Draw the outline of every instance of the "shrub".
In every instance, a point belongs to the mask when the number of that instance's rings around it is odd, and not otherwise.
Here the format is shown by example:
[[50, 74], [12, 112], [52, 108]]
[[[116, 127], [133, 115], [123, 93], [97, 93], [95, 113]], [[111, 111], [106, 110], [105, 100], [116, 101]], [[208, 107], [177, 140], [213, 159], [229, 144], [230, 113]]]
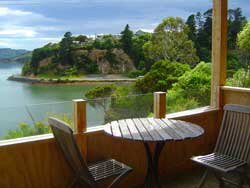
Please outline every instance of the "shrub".
[[189, 65], [176, 62], [171, 62], [166, 60], [162, 60], [157, 62], [152, 66], [152, 67], [150, 71], [143, 77], [145, 78], [139, 79], [137, 80], [135, 86], [137, 89], [143, 93], [158, 91], [166, 91], [166, 90], [171, 88], [173, 83], [177, 82], [179, 77], [183, 75], [186, 71], [190, 70]]

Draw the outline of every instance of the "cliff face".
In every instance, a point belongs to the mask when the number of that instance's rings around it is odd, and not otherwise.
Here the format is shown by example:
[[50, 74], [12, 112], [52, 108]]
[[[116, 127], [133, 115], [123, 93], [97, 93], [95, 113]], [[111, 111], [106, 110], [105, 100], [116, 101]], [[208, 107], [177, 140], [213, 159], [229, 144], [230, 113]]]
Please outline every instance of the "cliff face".
[[120, 73], [124, 73], [135, 69], [133, 62], [131, 59], [123, 50], [119, 49], [114, 49], [110, 51], [106, 50], [92, 50], [88, 55], [88, 56], [92, 61], [97, 63], [99, 72], [105, 74], [112, 73], [116, 74]]
[[[118, 49], [114, 48], [116, 49], [106, 50], [97, 49], [89, 50], [77, 50], [73, 52], [72, 53], [73, 61], [77, 61], [79, 66], [84, 67], [86, 67], [86, 64], [90, 64], [89, 63], [97, 65], [98, 73], [105, 74], [118, 74], [125, 73], [127, 72], [135, 69], [133, 62], [129, 56], [121, 49]], [[51, 57], [43, 59], [39, 63], [39, 69], [42, 69], [48, 66], [52, 63], [52, 57]], [[64, 66], [60, 64], [57, 64], [57, 69], [64, 70], [68, 68], [70, 66]], [[89, 73], [86, 71], [85, 69], [86, 73]]]

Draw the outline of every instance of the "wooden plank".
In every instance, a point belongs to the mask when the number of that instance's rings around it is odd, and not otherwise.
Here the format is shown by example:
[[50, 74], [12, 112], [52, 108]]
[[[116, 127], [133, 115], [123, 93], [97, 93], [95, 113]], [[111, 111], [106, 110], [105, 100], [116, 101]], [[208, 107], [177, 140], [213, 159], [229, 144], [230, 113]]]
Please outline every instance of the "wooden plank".
[[112, 121], [111, 123], [111, 127], [113, 136], [118, 137], [122, 137], [121, 131], [120, 130], [119, 125], [117, 121]]
[[140, 133], [143, 138], [144, 141], [152, 141], [153, 139], [152, 137], [145, 128], [142, 123], [138, 118], [134, 118], [136, 119], [132, 119], [135, 124], [137, 128], [137, 129]]
[[104, 126], [104, 131], [109, 134], [112, 135], [113, 135], [111, 127], [111, 124], [109, 123]]
[[164, 140], [173, 140], [173, 139], [160, 125], [156, 122], [154, 118], [147, 118], [148, 121], [153, 125], [155, 130], [157, 131], [159, 135], [161, 135], [162, 138], [164, 138]]
[[152, 124], [146, 119], [148, 118], [140, 118], [140, 120], [145, 128], [151, 136], [152, 137], [154, 141], [162, 141], [165, 139], [163, 138], [162, 138], [160, 134], [155, 130], [154, 126], [152, 126]]
[[138, 130], [137, 129], [137, 128], [134, 123], [133, 120], [129, 119], [124, 120], [126, 121], [128, 128], [134, 140], [143, 140], [143, 139], [140, 134]]
[[[196, 137], [200, 135], [200, 132], [198, 131], [196, 131], [196, 127], [195, 127], [188, 125], [188, 123], [178, 120], [175, 121], [175, 126], [182, 130], [184, 130], [182, 131], [186, 133], [185, 134], [189, 135], [189, 139], [190, 138]], [[191, 127], [193, 127], [193, 131], [192, 129]]]
[[192, 132], [193, 132], [193, 137], [197, 137], [203, 134], [204, 132], [204, 130], [200, 127], [189, 122], [185, 122], [178, 120], [178, 122], [182, 125], [180, 126], [184, 127]]
[[186, 132], [185, 132], [181, 129], [175, 125], [176, 120], [175, 122], [175, 120], [166, 119], [162, 119], [164, 122], [176, 132], [176, 134], [180, 135], [183, 139], [190, 138], [190, 134], [186, 134]]
[[176, 134], [176, 132], [163, 121], [161, 120], [163, 119], [155, 119], [155, 120], [166, 132], [168, 134], [174, 139], [172, 140], [181, 140], [183, 139], [180, 135]]
[[118, 122], [121, 132], [123, 138], [131, 139], [134, 137], [132, 137], [130, 132], [127, 126], [127, 122], [126, 124], [125, 120], [119, 120]]

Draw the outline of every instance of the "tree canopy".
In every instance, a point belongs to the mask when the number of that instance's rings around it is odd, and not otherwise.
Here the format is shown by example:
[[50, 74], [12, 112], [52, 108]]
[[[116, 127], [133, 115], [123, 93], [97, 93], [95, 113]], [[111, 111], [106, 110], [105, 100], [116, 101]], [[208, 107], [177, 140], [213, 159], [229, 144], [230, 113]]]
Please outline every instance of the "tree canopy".
[[136, 81], [136, 83], [135, 87], [140, 91], [143, 93], [158, 91], [166, 91], [166, 90], [171, 88], [173, 83], [175, 83], [181, 75], [183, 75], [186, 71], [190, 70], [189, 66], [187, 64], [183, 64], [175, 62], [171, 62], [167, 60], [163, 60], [156, 62], [151, 68], [149, 72], [142, 78]]
[[121, 33], [121, 38], [120, 40], [122, 49], [129, 55], [131, 54], [132, 46], [132, 41], [133, 33], [130, 29], [128, 23], [125, 28]]
[[144, 51], [146, 58], [151, 59], [153, 62], [161, 60], [166, 60], [174, 62], [174, 61], [191, 65], [195, 65], [199, 60], [196, 54], [196, 50], [192, 41], [188, 39], [188, 28], [181, 18], [177, 17], [176, 18], [172, 17], [168, 17], [161, 22], [156, 28], [151, 40], [144, 45]]

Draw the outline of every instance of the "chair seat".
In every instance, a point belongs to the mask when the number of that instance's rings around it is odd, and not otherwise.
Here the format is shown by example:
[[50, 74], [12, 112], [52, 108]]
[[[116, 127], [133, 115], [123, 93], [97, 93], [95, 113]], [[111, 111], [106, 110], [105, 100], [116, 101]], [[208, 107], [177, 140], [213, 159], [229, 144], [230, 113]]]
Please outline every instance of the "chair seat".
[[105, 178], [120, 174], [125, 170], [127, 170], [131, 168], [129, 167], [124, 164], [113, 159], [109, 159], [107, 160], [98, 162], [94, 164], [88, 166], [88, 168], [91, 174], [94, 178], [95, 181], [98, 181]]
[[239, 160], [229, 156], [217, 153], [214, 153], [206, 155], [202, 156], [199, 156], [191, 158], [191, 160], [196, 162], [202, 165], [213, 168], [215, 169], [226, 173], [230, 171], [234, 170], [239, 167], [246, 165], [247, 163], [244, 161]]

